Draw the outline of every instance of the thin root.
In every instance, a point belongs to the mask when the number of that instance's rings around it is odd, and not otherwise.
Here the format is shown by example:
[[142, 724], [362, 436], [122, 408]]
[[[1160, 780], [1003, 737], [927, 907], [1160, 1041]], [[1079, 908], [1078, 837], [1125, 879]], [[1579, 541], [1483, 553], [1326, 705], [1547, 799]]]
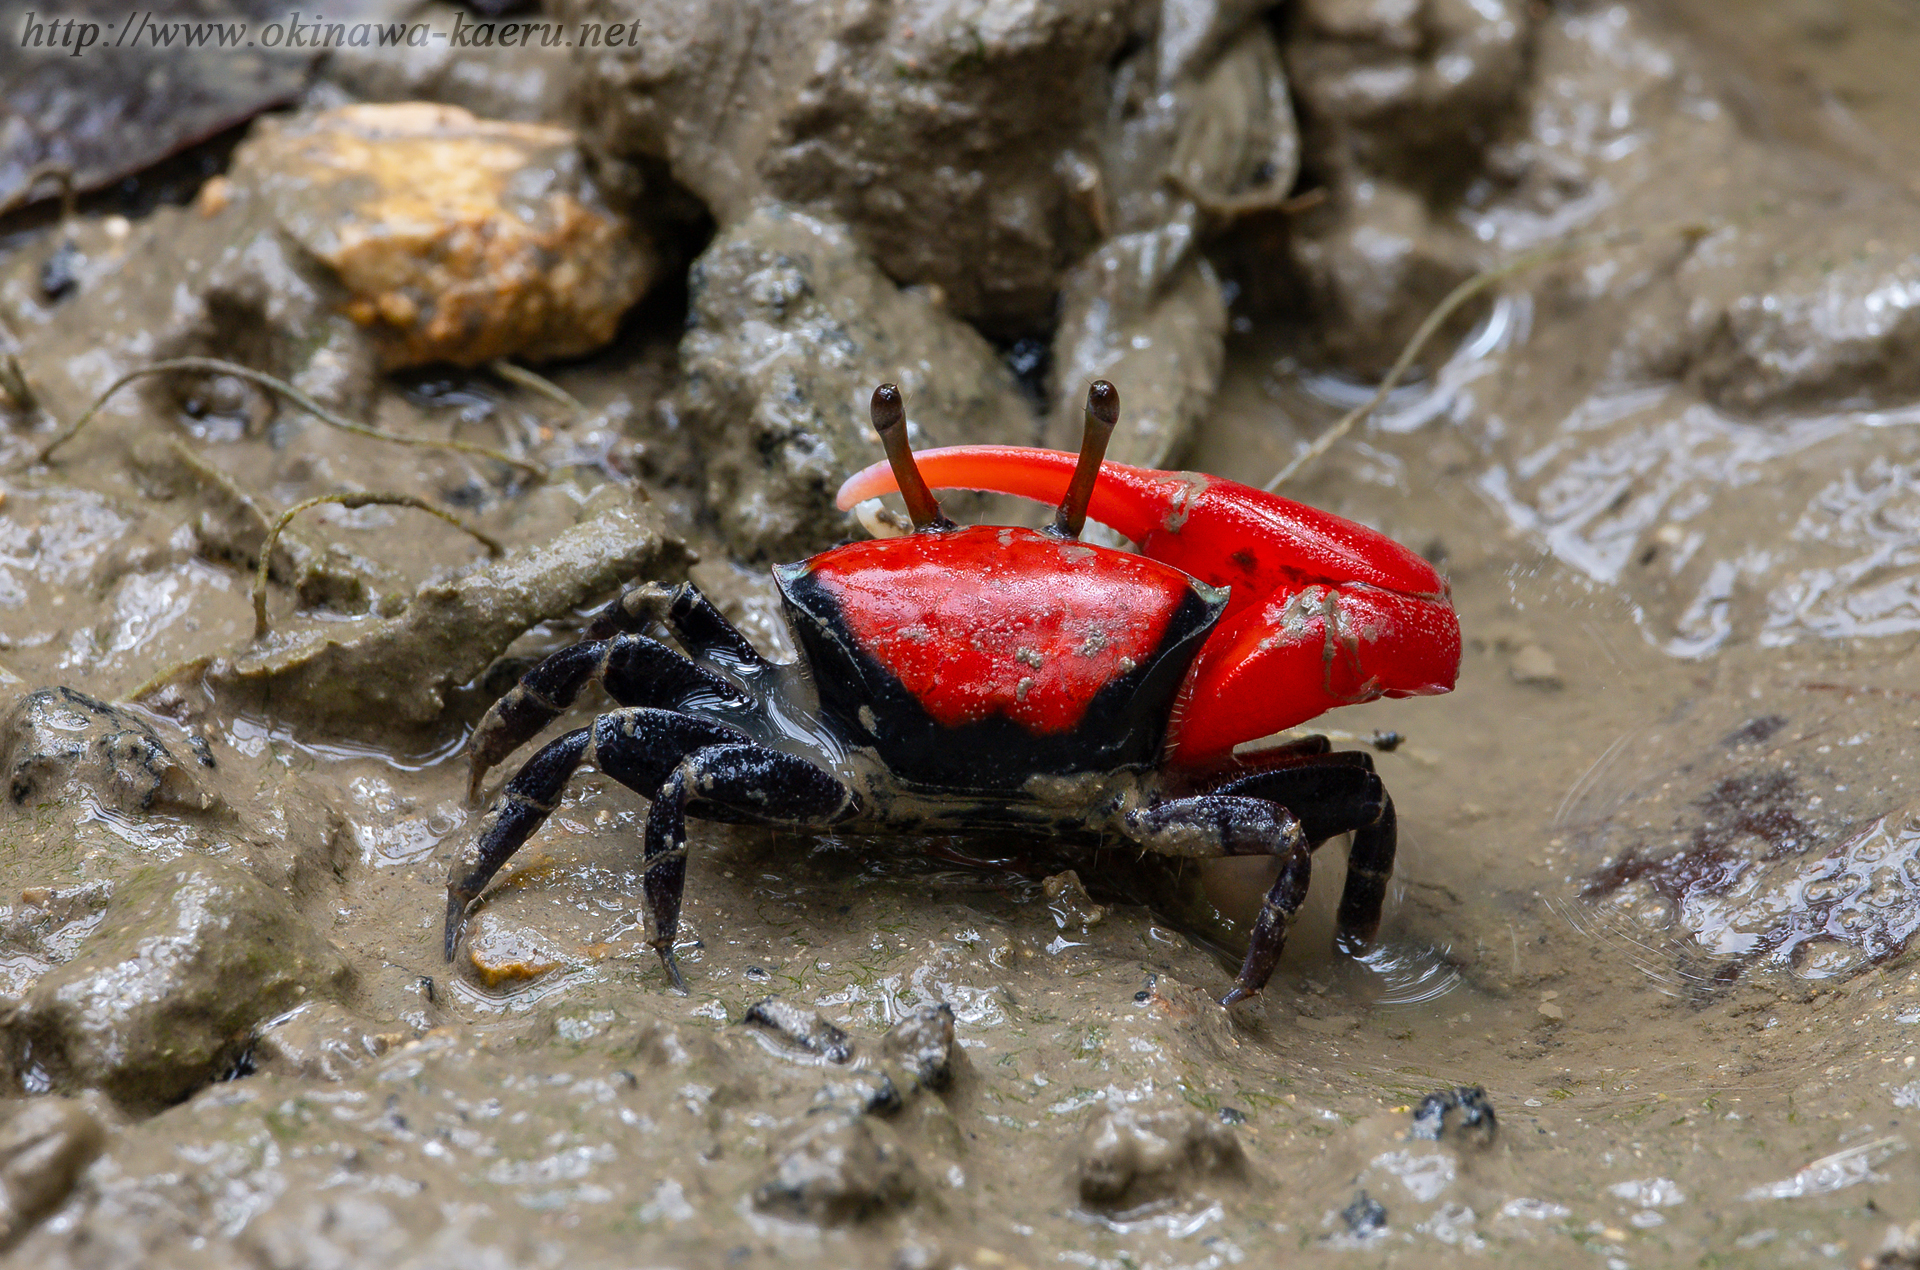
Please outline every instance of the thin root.
[[398, 493], [364, 492], [346, 492], [319, 496], [302, 501], [286, 509], [271, 526], [264, 539], [251, 593], [256, 623], [254, 637], [256, 641], [266, 636], [270, 630], [266, 606], [266, 592], [273, 550], [283, 529], [299, 513], [322, 504], [334, 504], [351, 509], [372, 505], [389, 505], [411, 507], [434, 515], [480, 541], [492, 556], [499, 556], [505, 550], [498, 541], [454, 514], [415, 496]]
[[249, 367], [217, 358], [185, 357], [157, 362], [122, 375], [100, 394], [75, 422], [50, 440], [36, 455], [34, 464], [47, 465], [54, 451], [68, 442], [90, 422], [117, 391], [132, 381], [149, 375], [186, 371], [231, 375], [275, 392], [328, 425], [353, 434], [402, 445], [451, 450], [497, 461], [525, 472], [535, 480], [544, 480], [546, 473], [543, 467], [490, 448], [459, 441], [402, 436], [358, 423], [333, 412], [285, 380]]
[[[1499, 282], [1544, 264], [1586, 251], [1656, 236], [1657, 232], [1628, 229], [1578, 237], [1532, 249], [1466, 279], [1441, 300], [1419, 326], [1371, 397], [1342, 416], [1263, 486], [1266, 492], [1274, 492], [1306, 465], [1321, 456], [1385, 401], [1432, 337], [1459, 307]], [[1706, 236], [1712, 227], [1692, 222], [1668, 230], [1693, 242]]]
[[501, 358], [488, 362], [487, 369], [497, 377], [534, 392], [563, 407], [578, 416], [588, 413], [586, 407], [557, 384], [533, 371]]

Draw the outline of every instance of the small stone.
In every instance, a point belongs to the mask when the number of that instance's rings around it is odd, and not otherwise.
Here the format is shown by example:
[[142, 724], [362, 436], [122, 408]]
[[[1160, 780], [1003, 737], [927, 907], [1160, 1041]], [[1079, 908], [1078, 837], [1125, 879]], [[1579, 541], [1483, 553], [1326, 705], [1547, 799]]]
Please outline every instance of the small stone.
[[210, 754], [186, 741], [177, 744], [192, 756], [184, 762], [157, 729], [140, 715], [66, 687], [53, 687], [21, 697], [0, 723], [0, 769], [7, 773], [9, 795], [14, 803], [89, 797], [107, 809], [133, 816], [154, 810], [205, 811], [218, 805], [217, 796], [204, 786], [199, 773], [214, 766]]
[[1183, 1193], [1194, 1180], [1206, 1177], [1244, 1178], [1247, 1165], [1242, 1147], [1230, 1127], [1192, 1108], [1147, 1113], [1127, 1105], [1104, 1110], [1089, 1126], [1082, 1145], [1078, 1169], [1078, 1190], [1083, 1203], [1106, 1208], [1126, 1208]]
[[1076, 871], [1070, 869], [1043, 879], [1043, 891], [1055, 915], [1064, 922], [1075, 922], [1084, 930], [1098, 924], [1108, 916], [1109, 907], [1093, 902]]
[[1341, 1210], [1340, 1216], [1350, 1234], [1362, 1238], [1383, 1230], [1387, 1227], [1388, 1213], [1384, 1205], [1362, 1189], [1357, 1191], [1353, 1200], [1345, 1209]]
[[763, 1028], [774, 1033], [795, 1047], [833, 1063], [846, 1063], [853, 1058], [853, 1045], [846, 1033], [814, 1012], [777, 997], [769, 997], [749, 1007], [742, 1020], [743, 1024]]
[[955, 1054], [955, 1016], [948, 1002], [921, 1005], [908, 1012], [891, 1028], [881, 1042], [884, 1055], [906, 1064], [921, 1086], [937, 1092], [947, 1089], [952, 1083]]
[[753, 1191], [753, 1204], [763, 1211], [828, 1224], [843, 1224], [862, 1220], [908, 1204], [923, 1185], [911, 1157], [883, 1125], [867, 1117], [836, 1114], [812, 1122], [782, 1151], [768, 1178]]
[[101, 1124], [78, 1102], [55, 1096], [43, 1096], [22, 1104], [0, 1128], [0, 1251], [14, 1244], [34, 1223], [55, 1209], [71, 1190], [81, 1171], [100, 1153], [106, 1134]]
[[556, 945], [532, 928], [483, 911], [473, 918], [469, 927], [471, 933], [466, 946], [468, 960], [477, 978], [488, 987], [533, 980], [565, 964], [568, 958]]
[[1544, 1019], [1557, 1022], [1566, 1019], [1566, 1012], [1564, 1008], [1556, 1003], [1542, 1001], [1537, 1007], [1537, 1011]]
[[1491, 1144], [1497, 1132], [1497, 1116], [1482, 1086], [1456, 1088], [1427, 1095], [1415, 1109], [1409, 1136], [1416, 1139], [1433, 1140], [1447, 1139], [1483, 1147]]
[[471, 366], [505, 356], [545, 361], [589, 352], [611, 340], [622, 314], [644, 293], [658, 270], [654, 249], [602, 201], [571, 132], [556, 127], [481, 119], [459, 107], [422, 102], [360, 104], [260, 122], [232, 159], [232, 180], [257, 187], [272, 202], [281, 228], [334, 273], [346, 292], [345, 313], [372, 335], [386, 370], [444, 361]]
[[1513, 655], [1509, 667], [1509, 674], [1513, 681], [1520, 684], [1554, 688], [1561, 687], [1563, 682], [1554, 659], [1546, 649], [1537, 643], [1530, 643], [1518, 649]]

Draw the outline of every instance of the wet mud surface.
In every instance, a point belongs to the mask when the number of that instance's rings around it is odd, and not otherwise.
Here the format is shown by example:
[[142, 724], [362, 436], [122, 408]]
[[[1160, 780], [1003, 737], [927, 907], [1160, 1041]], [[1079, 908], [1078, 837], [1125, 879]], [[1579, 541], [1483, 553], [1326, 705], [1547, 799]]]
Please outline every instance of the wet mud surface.
[[[630, 223], [655, 288], [596, 352], [543, 368], [568, 401], [484, 365], [388, 371], [348, 289], [307, 246], [322, 207], [238, 164], [188, 206], [21, 231], [0, 241], [1, 352], [18, 358], [0, 445], [0, 1256], [31, 1266], [678, 1265], [1217, 1267], [1287, 1258], [1324, 1265], [1911, 1266], [1920, 1245], [1920, 969], [1920, 297], [1906, 14], [1864, 1], [1642, 11], [1634, 6], [1041, 4], [1022, 26], [873, 12], [715, 24], [614, 0], [567, 14], [647, 17], [650, 44], [571, 63], [575, 95], [530, 86], [500, 116], [577, 130], [578, 155], [531, 163], [443, 223], [535, 222], [555, 190]], [[1430, 304], [1479, 267], [1580, 235], [1585, 245], [1509, 280], [1456, 323], [1380, 413], [1285, 488], [1409, 543], [1448, 573], [1467, 648], [1454, 694], [1336, 710], [1312, 727], [1372, 754], [1398, 805], [1402, 844], [1379, 946], [1358, 960], [1331, 951], [1343, 850], [1321, 851], [1307, 910], [1268, 989], [1223, 1010], [1262, 862], [1184, 868], [997, 834], [876, 840], [694, 824], [676, 995], [649, 947], [636, 870], [645, 801], [587, 770], [473, 913], [453, 964], [441, 952], [447, 869], [477, 825], [461, 746], [485, 707], [627, 579], [694, 580], [766, 651], [790, 656], [766, 564], [863, 532], [829, 507], [838, 479], [881, 454], [856, 414], [878, 376], [907, 383], [917, 445], [1066, 436], [1061, 378], [1098, 371], [1151, 408], [1130, 453], [1260, 484], [1371, 386]], [[235, 356], [389, 433], [496, 446], [524, 465], [343, 433], [235, 378], [186, 373], [139, 381], [44, 462], [41, 448], [122, 372], [179, 353]], [[402, 507], [316, 508], [293, 522], [268, 562], [268, 633], [257, 637], [250, 588], [274, 516], [304, 497], [388, 489], [458, 510], [506, 552]], [[429, 94], [486, 113], [431, 68], [343, 61], [300, 109]], [[557, 285], [545, 276], [502, 286], [501, 340]], [[407, 273], [381, 319], [428, 319], [436, 283]], [[44, 265], [70, 238], [75, 289], [50, 295]], [[745, 103], [721, 130], [688, 126], [725, 91]], [[921, 180], [903, 157], [931, 146], [958, 158]]]

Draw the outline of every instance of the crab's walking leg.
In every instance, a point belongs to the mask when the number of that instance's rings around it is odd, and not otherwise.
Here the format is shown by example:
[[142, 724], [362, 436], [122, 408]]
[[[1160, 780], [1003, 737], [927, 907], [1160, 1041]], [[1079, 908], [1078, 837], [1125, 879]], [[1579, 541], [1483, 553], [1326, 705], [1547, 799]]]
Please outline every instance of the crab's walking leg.
[[1397, 822], [1393, 802], [1372, 766], [1372, 757], [1362, 751], [1343, 751], [1313, 756], [1280, 768], [1239, 778], [1219, 788], [1215, 793], [1267, 799], [1285, 806], [1297, 816], [1314, 847], [1337, 834], [1353, 832], [1347, 875], [1337, 915], [1336, 939], [1339, 950], [1351, 956], [1366, 950], [1377, 933], [1397, 847]]
[[1280, 872], [1265, 897], [1252, 929], [1247, 953], [1232, 989], [1221, 1002], [1226, 1006], [1257, 993], [1268, 980], [1284, 948], [1292, 924], [1307, 895], [1311, 870], [1311, 840], [1290, 810], [1261, 798], [1211, 794], [1171, 800], [1128, 816], [1125, 831], [1140, 845], [1163, 854], [1202, 858], [1269, 854], [1281, 858]]
[[655, 622], [664, 623], [685, 649], [697, 659], [710, 661], [726, 669], [759, 670], [770, 665], [743, 633], [733, 626], [690, 581], [670, 588], [650, 582], [631, 588], [597, 615], [587, 630], [587, 639], [603, 639], [620, 632], [643, 633]]
[[759, 823], [808, 825], [832, 823], [857, 811], [857, 799], [841, 783], [800, 759], [750, 744], [742, 733], [723, 725], [653, 708], [629, 708], [602, 715], [590, 727], [567, 734], [540, 750], [512, 779], [482, 822], [480, 833], [455, 864], [449, 878], [445, 950], [450, 961], [458, 944], [466, 910], [504, 863], [550, 815], [568, 779], [581, 763], [591, 762], [610, 777], [654, 800], [647, 822], [643, 892], [653, 916], [654, 946], [678, 987], [682, 982], [671, 951], [685, 877], [685, 820], [690, 799], [696, 816]]
[[[643, 890], [653, 921], [653, 944], [677, 990], [686, 991], [673, 951], [686, 873], [685, 818], [690, 804], [704, 817], [764, 824], [819, 827], [844, 819], [858, 811], [858, 798], [840, 782], [803, 759], [753, 744], [738, 743], [708, 746], [687, 755], [655, 790], [645, 829]], [[637, 769], [630, 780], [611, 753], [601, 759], [602, 770], [638, 790], [644, 778]]]
[[[596, 719], [591, 726], [567, 734], [543, 747], [515, 774], [483, 818], [476, 838], [455, 862], [449, 876], [445, 952], [452, 960], [466, 909], [510, 857], [544, 821], [557, 804], [568, 779], [583, 762], [594, 762], [646, 796], [657, 790], [684, 755], [709, 745], [745, 740], [743, 734], [724, 726], [657, 709], [637, 708], [611, 712]], [[607, 770], [608, 755], [622, 767], [623, 776]], [[641, 761], [645, 754], [657, 756], [650, 765]], [[639, 776], [639, 785], [625, 776]]]
[[744, 706], [747, 698], [727, 680], [697, 666], [680, 653], [645, 636], [631, 633], [579, 643], [556, 651], [531, 669], [487, 711], [469, 740], [470, 776], [469, 800], [476, 800], [486, 772], [564, 712], [587, 683], [596, 679], [621, 706], [678, 709], [701, 697]]

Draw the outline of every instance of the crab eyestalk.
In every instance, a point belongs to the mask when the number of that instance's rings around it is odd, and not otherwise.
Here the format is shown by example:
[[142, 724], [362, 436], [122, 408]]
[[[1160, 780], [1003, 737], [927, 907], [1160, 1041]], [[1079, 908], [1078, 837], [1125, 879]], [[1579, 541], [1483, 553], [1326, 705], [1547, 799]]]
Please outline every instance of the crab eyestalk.
[[954, 522], [944, 516], [937, 501], [919, 471], [908, 440], [903, 398], [896, 385], [885, 383], [875, 389], [871, 402], [872, 423], [882, 442], [900, 492], [905, 502], [915, 531], [954, 529]]
[[1049, 532], [1066, 538], [1078, 539], [1084, 527], [1088, 507], [1107, 447], [1119, 417], [1119, 399], [1117, 391], [1110, 382], [1103, 379], [1091, 383], [1086, 404], [1082, 443], [1077, 464]]

